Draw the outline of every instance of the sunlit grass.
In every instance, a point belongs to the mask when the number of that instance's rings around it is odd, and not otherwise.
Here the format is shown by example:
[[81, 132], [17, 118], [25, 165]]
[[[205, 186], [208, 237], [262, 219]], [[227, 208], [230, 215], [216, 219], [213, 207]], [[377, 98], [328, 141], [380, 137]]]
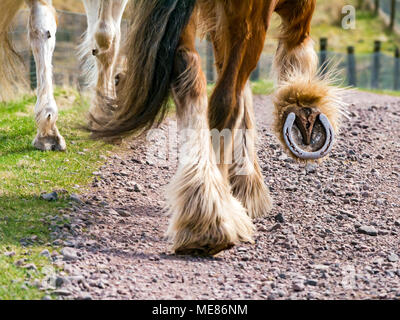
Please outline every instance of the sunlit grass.
[[[89, 104], [75, 92], [70, 90], [56, 89], [56, 99], [61, 108], [58, 124], [61, 134], [67, 139], [67, 152], [43, 152], [35, 150], [32, 146], [32, 141], [36, 133], [33, 111], [35, 96], [27, 96], [16, 102], [0, 105], [0, 299], [38, 299], [46, 294], [32, 284], [33, 280], [44, 278], [43, 267], [52, 265], [48, 259], [38, 254], [46, 248], [50, 251], [54, 250], [51, 244], [52, 240], [51, 233], [56, 226], [48, 224], [49, 217], [59, 214], [59, 209], [69, 206], [69, 199], [67, 195], [54, 202], [48, 202], [41, 199], [39, 194], [60, 190], [69, 193], [78, 193], [92, 179], [92, 173], [103, 163], [102, 156], [113, 147], [102, 142], [90, 140], [88, 134], [77, 127], [83, 122]], [[30, 263], [34, 263], [39, 271], [28, 270], [23, 266]], [[5, 256], [4, 252], [15, 252], [14, 256]], [[25, 259], [21, 265], [17, 266], [16, 261]], [[25, 241], [25, 246], [20, 243]]]

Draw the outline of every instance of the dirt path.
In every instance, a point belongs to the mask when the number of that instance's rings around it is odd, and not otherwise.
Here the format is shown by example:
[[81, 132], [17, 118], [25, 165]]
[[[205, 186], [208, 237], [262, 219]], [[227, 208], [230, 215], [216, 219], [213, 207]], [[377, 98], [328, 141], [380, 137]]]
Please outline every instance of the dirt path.
[[[260, 140], [259, 151], [264, 178], [276, 203], [270, 217], [255, 222], [257, 228], [256, 245], [241, 245], [215, 258], [195, 258], [170, 255], [167, 242], [163, 236], [169, 222], [163, 211], [164, 203], [163, 188], [175, 172], [176, 162], [146, 160], [144, 143], [132, 143], [130, 152], [120, 156], [111, 157], [96, 175], [99, 175], [88, 193], [81, 198], [86, 202], [63, 214], [73, 220], [65, 237], [63, 255], [54, 257], [56, 263], [65, 265], [66, 274], [61, 274], [57, 282], [59, 294], [67, 298], [109, 299], [283, 299], [400, 298], [400, 99], [364, 93], [349, 94], [351, 118], [345, 121], [342, 133], [329, 160], [318, 166], [297, 164], [283, 154], [277, 140], [271, 133], [268, 121], [272, 108], [269, 97], [255, 97]], [[160, 134], [167, 132], [165, 124]]]

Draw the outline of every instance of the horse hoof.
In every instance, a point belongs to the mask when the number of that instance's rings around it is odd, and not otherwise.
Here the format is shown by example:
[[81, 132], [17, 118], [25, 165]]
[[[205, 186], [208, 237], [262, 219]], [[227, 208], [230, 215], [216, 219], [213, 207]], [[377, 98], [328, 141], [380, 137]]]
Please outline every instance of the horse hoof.
[[300, 159], [307, 160], [316, 160], [325, 157], [332, 150], [334, 139], [334, 131], [329, 119], [316, 108], [298, 108], [294, 107], [287, 110], [286, 119], [283, 129], [283, 135], [286, 145], [294, 156]]
[[177, 255], [196, 256], [205, 257], [210, 256], [214, 256], [223, 251], [228, 250], [234, 247], [234, 243], [229, 243], [227, 244], [221, 244], [216, 246], [210, 247], [209, 245], [203, 246], [196, 246], [180, 248], [175, 250], [175, 254]]
[[37, 149], [43, 151], [65, 151], [66, 149], [66, 143], [64, 139], [61, 135], [55, 136], [40, 136], [38, 135], [33, 142], [33, 146]]

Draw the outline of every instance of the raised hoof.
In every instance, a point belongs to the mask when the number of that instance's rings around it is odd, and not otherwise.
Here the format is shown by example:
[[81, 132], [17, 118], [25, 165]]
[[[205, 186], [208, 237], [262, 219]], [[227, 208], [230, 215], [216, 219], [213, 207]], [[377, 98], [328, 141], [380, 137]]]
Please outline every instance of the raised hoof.
[[66, 143], [63, 137], [59, 135], [57, 136], [37, 136], [33, 142], [33, 146], [37, 149], [43, 151], [65, 151], [66, 149]]
[[315, 160], [326, 157], [332, 149], [335, 137], [334, 134], [334, 129], [326, 116], [320, 112], [318, 108], [310, 108], [292, 107], [287, 109], [286, 113], [285, 122], [283, 129], [283, 134], [284, 140], [291, 153], [297, 158], [305, 160]]
[[221, 252], [225, 250], [228, 250], [234, 247], [234, 243], [229, 243], [227, 244], [223, 244], [212, 247], [208, 245], [201, 247], [188, 247], [176, 249], [175, 252], [176, 255], [181, 255], [198, 256], [205, 257], [210, 256], [214, 256]]

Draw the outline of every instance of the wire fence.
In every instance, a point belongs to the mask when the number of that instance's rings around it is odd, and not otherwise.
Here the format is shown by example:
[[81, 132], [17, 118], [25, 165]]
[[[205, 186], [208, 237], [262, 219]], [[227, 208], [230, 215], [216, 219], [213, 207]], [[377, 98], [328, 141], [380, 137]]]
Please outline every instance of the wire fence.
[[[350, 47], [347, 53], [335, 53], [327, 50], [327, 39], [321, 39], [320, 60], [323, 65], [330, 61], [330, 65], [337, 66], [336, 78], [337, 84], [350, 85], [362, 88], [369, 88], [391, 90], [400, 90], [399, 54], [395, 52], [391, 55], [382, 53], [374, 48], [371, 40], [371, 54], [354, 54]], [[76, 53], [76, 49], [86, 28], [86, 15], [58, 11], [58, 20], [57, 43], [53, 60], [54, 81], [57, 86], [67, 86], [81, 90], [82, 86], [81, 69]], [[22, 56], [27, 70], [27, 79], [30, 79], [32, 88], [36, 85], [35, 81], [36, 71], [27, 36], [27, 27], [28, 11], [22, 11], [17, 18], [13, 35], [13, 39], [18, 51]], [[197, 40], [197, 46], [202, 62], [202, 68], [206, 71], [208, 82], [215, 82], [216, 76], [212, 46], [209, 42]], [[261, 57], [257, 69], [253, 72], [252, 80], [272, 80], [271, 75], [273, 60], [273, 52], [265, 51]], [[122, 28], [123, 37], [126, 32], [126, 23]]]
[[[393, 18], [394, 28], [399, 31], [400, 31], [400, 0], [381, 0], [379, 1], [378, 2], [379, 8], [381, 12], [386, 18], [390, 25], [390, 20], [392, 16]], [[392, 15], [392, 10], [394, 10], [394, 11]]]

